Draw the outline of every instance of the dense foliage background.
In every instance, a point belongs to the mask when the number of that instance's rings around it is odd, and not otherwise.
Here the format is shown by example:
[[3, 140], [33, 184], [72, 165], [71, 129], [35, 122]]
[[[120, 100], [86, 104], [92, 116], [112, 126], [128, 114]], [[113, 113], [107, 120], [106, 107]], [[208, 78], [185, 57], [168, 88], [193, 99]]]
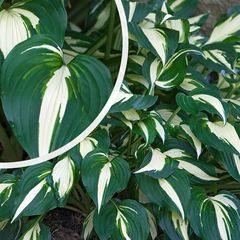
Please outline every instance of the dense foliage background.
[[[129, 26], [130, 46], [128, 67], [120, 93], [109, 113], [98, 128], [80, 144], [62, 156], [49, 162], [24, 169], [10, 170], [0, 170], [0, 239], [51, 239], [50, 229], [42, 222], [50, 210], [60, 207], [79, 212], [85, 217], [83, 239], [135, 239], [139, 240], [154, 239], [171, 239], [238, 240], [240, 235], [240, 204], [239, 200], [240, 162], [239, 116], [240, 112], [239, 85], [240, 55], [240, 6], [235, 6], [219, 19], [211, 33], [204, 35], [201, 29], [209, 14], [194, 16], [198, 0], [178, 0], [138, 2], [123, 0]], [[13, 161], [41, 155], [57, 148], [79, 134], [98, 113], [108, 97], [117, 76], [121, 57], [121, 29], [114, 1], [66, 1], [64, 7], [61, 1], [34, 0], [30, 1], [18, 1], [5, 12], [11, 2], [1, 1], [3, 9], [0, 13], [1, 87], [2, 112], [1, 117], [0, 139], [2, 146], [1, 161]], [[26, 105], [26, 99], [31, 102]]]

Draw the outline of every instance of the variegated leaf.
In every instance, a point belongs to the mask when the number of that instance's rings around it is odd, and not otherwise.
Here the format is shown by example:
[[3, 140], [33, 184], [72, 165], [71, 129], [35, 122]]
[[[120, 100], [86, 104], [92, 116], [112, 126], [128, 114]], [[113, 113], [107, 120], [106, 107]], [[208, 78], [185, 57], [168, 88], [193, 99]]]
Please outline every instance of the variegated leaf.
[[155, 240], [156, 239], [158, 235], [158, 231], [156, 219], [154, 215], [147, 209], [146, 209], [148, 217], [148, 219], [150, 230], [151, 239]]
[[112, 107], [110, 111], [114, 113], [114, 112], [118, 112], [125, 111], [129, 110], [133, 108], [137, 110], [146, 109], [150, 107], [157, 101], [157, 97], [156, 96], [144, 95], [135, 94], [131, 93], [131, 92], [126, 84], [123, 84], [116, 100], [116, 102]]
[[232, 45], [233, 44], [221, 43], [216, 43], [212, 44], [209, 44], [202, 47], [204, 58], [208, 62], [204, 64], [209, 68], [219, 72], [224, 71], [225, 71], [231, 74], [235, 74], [235, 68], [234, 70], [236, 60], [237, 58], [237, 54]]
[[192, 49], [191, 48], [187, 49], [182, 49], [175, 53], [163, 67], [159, 73], [158, 72], [157, 78], [155, 82], [155, 85], [165, 90], [170, 90], [180, 85], [184, 80], [187, 70], [188, 63], [186, 55], [190, 53], [195, 54], [202, 54], [200, 50], [196, 49]]
[[108, 151], [108, 150], [110, 143], [109, 135], [107, 130], [105, 129], [97, 129], [91, 134], [87, 137], [80, 143], [80, 147], [79, 150], [82, 157], [83, 158], [89, 153], [94, 150], [98, 148]]
[[201, 143], [194, 134], [191, 130], [190, 127], [186, 124], [181, 124], [180, 127], [183, 131], [186, 136], [186, 140], [189, 140], [194, 147], [196, 151], [197, 155], [197, 157], [198, 159], [202, 151], [202, 145]]
[[147, 18], [147, 15], [152, 11], [155, 4], [156, 4], [155, 1], [151, 0], [146, 3], [147, 2], [136, 2], [124, 0], [123, 3], [125, 10], [126, 15], [128, 20], [128, 22], [137, 22], [141, 21], [145, 18]]
[[129, 109], [131, 110], [124, 111], [122, 112], [123, 116], [127, 119], [125, 120], [132, 121], [139, 121], [141, 119], [140, 112], [134, 109]]
[[[176, 170], [170, 177], [166, 178], [155, 179], [144, 174], [137, 174], [137, 179], [139, 186], [142, 191], [150, 201], [161, 206], [166, 208], [172, 211], [176, 211], [185, 219], [185, 213], [190, 196], [190, 191], [188, 178], [185, 173], [180, 170]], [[182, 186], [179, 189], [179, 183]]]
[[[0, 13], [0, 48], [4, 55], [5, 58], [11, 50], [18, 44], [23, 41], [27, 39], [36, 33], [41, 33], [50, 34], [56, 42], [57, 41], [61, 46], [63, 43], [63, 39], [65, 32], [67, 24], [67, 19], [66, 12], [61, 0], [54, 0], [49, 3], [49, 1], [43, 0], [42, 1], [36, 0], [30, 1], [32, 2], [22, 0], [24, 1], [19, 1], [6, 10], [4, 8]], [[38, 10], [41, 8], [41, 11]]]
[[185, 91], [190, 92], [198, 88], [204, 87], [208, 86], [207, 85], [202, 75], [200, 74], [196, 71], [192, 71], [188, 73], [187, 74], [184, 79], [184, 81], [180, 84], [180, 88], [181, 88]]
[[189, 228], [189, 224], [188, 220], [184, 219], [175, 212], [170, 212], [163, 210], [161, 210], [159, 218], [159, 224], [163, 231], [167, 234], [170, 239], [183, 240], [188, 240], [190, 239]]
[[190, 0], [192, 1], [186, 0], [168, 0], [167, 3], [168, 5], [177, 17], [182, 18], [186, 18], [192, 16], [192, 15], [194, 12], [197, 5], [197, 0]]
[[95, 208], [86, 218], [83, 224], [83, 236], [84, 240], [85, 240], [89, 239], [93, 230], [93, 220], [95, 212]]
[[75, 177], [75, 165], [73, 160], [68, 156], [66, 156], [66, 157], [58, 161], [53, 168], [52, 173], [52, 175], [53, 185], [59, 198], [59, 201], [64, 203], [72, 188], [74, 183]]
[[213, 166], [209, 165], [203, 161], [191, 159], [193, 158], [185, 152], [180, 149], [175, 149], [173, 148], [163, 153], [167, 156], [170, 157], [176, 161], [178, 162], [178, 167], [179, 169], [183, 169], [196, 178], [202, 181], [216, 181], [220, 179], [215, 176], [216, 175], [215, 170]]
[[[174, 109], [170, 108], [162, 108], [157, 111], [165, 122], [167, 122], [170, 118], [172, 115], [174, 111]], [[183, 121], [181, 117], [181, 115], [180, 117], [177, 113], [173, 118], [171, 122], [171, 125], [175, 126], [176, 125], [180, 125]]]
[[228, 103], [229, 107], [230, 107], [230, 111], [233, 116], [238, 119], [240, 119], [240, 100], [238, 99], [223, 99], [224, 102]]
[[53, 192], [50, 186], [47, 181], [47, 177], [50, 176], [52, 168], [52, 164], [48, 162], [41, 165], [37, 165], [29, 168], [23, 173], [21, 183], [19, 189], [19, 201], [16, 205], [14, 209], [14, 215], [11, 222], [15, 221], [17, 219], [22, 216], [28, 216], [39, 215], [43, 214], [57, 206], [57, 203]]
[[22, 226], [21, 222], [20, 220], [13, 223], [9, 223], [11, 222], [7, 220], [3, 220], [5, 221], [0, 221], [0, 237], [1, 239], [18, 240], [20, 236], [19, 237]]
[[240, 217], [240, 204], [239, 199], [235, 196], [227, 192], [221, 193], [215, 196], [209, 197], [206, 195], [204, 191], [199, 188], [195, 188], [192, 192], [192, 197], [189, 208], [189, 219], [195, 233], [201, 238], [205, 240], [223, 239], [224, 240], [236, 240], [239, 238], [240, 230], [239, 231], [240, 220], [239, 215]]
[[139, 170], [136, 171], [135, 174], [143, 173], [157, 179], [161, 178], [165, 178], [172, 174], [177, 168], [178, 166], [178, 162], [176, 161], [164, 154], [158, 149], [151, 149], [151, 151], [147, 154], [142, 163]]
[[233, 14], [223, 21], [220, 21], [214, 28], [207, 43], [208, 44], [217, 42], [221, 42], [225, 40], [230, 38], [230, 37], [238, 35], [240, 31], [239, 24], [240, 18], [240, 14], [234, 13], [236, 14]]
[[50, 230], [47, 226], [42, 223], [41, 222], [41, 216], [40, 218], [34, 219], [28, 222], [24, 227], [22, 236], [18, 239], [21, 240], [49, 240], [51, 239], [51, 235]]
[[223, 120], [224, 124], [226, 123], [227, 119], [227, 115], [224, 103], [222, 101], [220, 95], [219, 97], [219, 93], [213, 90], [209, 89], [200, 88], [200, 89], [193, 90], [188, 96], [182, 93], [178, 93], [176, 100], [179, 106], [184, 110], [192, 114], [195, 114], [199, 112], [204, 110], [209, 112], [210, 113], [214, 113], [218, 115]]
[[163, 22], [162, 23], [166, 28], [174, 30], [179, 32], [179, 42], [182, 43], [187, 41], [190, 28], [190, 26], [188, 20], [184, 19], [180, 19], [173, 17], [169, 17]]
[[154, 111], [151, 111], [148, 117], [144, 118], [141, 120], [137, 122], [133, 129], [135, 133], [145, 138], [146, 144], [150, 144], [154, 141], [156, 136], [158, 135], [162, 140], [164, 143], [165, 139], [165, 132], [164, 128], [162, 124], [162, 120], [160, 114]]
[[11, 196], [14, 185], [15, 183], [16, 185], [17, 181], [13, 175], [4, 175], [0, 177], [0, 207], [1, 207], [8, 201]]
[[175, 51], [177, 47], [178, 34], [176, 31], [168, 29], [152, 28], [151, 29], [139, 27], [137, 24], [132, 23], [128, 26], [130, 31], [135, 37], [137, 42], [143, 47], [149, 50], [156, 56], [161, 59], [162, 62], [165, 66], [165, 63], [169, 60], [171, 56]]
[[95, 213], [94, 220], [94, 228], [100, 239], [113, 239], [116, 237], [123, 239], [130, 240], [138, 239], [139, 240], [144, 240], [148, 238], [149, 232], [149, 226], [147, 213], [144, 207], [139, 203], [133, 200], [125, 200], [121, 202], [110, 201], [108, 205], [103, 208], [100, 214]]
[[80, 144], [80, 153], [83, 158], [90, 152], [94, 150], [96, 147], [98, 143], [99, 142], [95, 139], [91, 137], [88, 137], [84, 139]]
[[[72, 60], [68, 65], [64, 65], [64, 58], [63, 53], [59, 46], [49, 38], [45, 36], [35, 36], [30, 39], [18, 45], [8, 56], [3, 65], [1, 74], [2, 90], [2, 101], [5, 114], [15, 134], [22, 145], [31, 157], [42, 156], [68, 143], [80, 134], [99, 114], [109, 97], [112, 89], [111, 77], [108, 69], [99, 61], [91, 57], [83, 55], [79, 55]], [[27, 105], [25, 101], [27, 97], [29, 100]], [[98, 99], [97, 103], [94, 99]]]
[[86, 188], [88, 193], [93, 200], [97, 208], [99, 213], [101, 208], [101, 207], [107, 203], [111, 199], [114, 194], [123, 190], [126, 188], [130, 175], [129, 165], [126, 161], [120, 158], [112, 158], [108, 156], [104, 153], [99, 151], [94, 151], [87, 155], [84, 159], [81, 167], [82, 177], [83, 183]]
[[15, 201], [16, 195], [18, 192], [19, 185], [19, 181], [17, 177], [11, 174], [4, 174], [0, 175], [0, 219], [10, 219], [12, 216], [14, 211], [15, 205]]
[[147, 80], [140, 74], [136, 74], [128, 73], [130, 74], [126, 74], [125, 77], [128, 82], [129, 82], [129, 86], [131, 84], [138, 86], [138, 85], [146, 89], [148, 89], [150, 87], [149, 84], [148, 80]]
[[190, 32], [192, 33], [200, 30], [203, 25], [204, 25], [208, 18], [209, 14], [207, 13], [203, 14], [202, 14], [195, 16], [194, 16], [188, 19], [188, 20], [190, 24]]
[[239, 155], [226, 152], [218, 152], [219, 158], [220, 160], [223, 164], [227, 170], [229, 174], [239, 182], [240, 182], [240, 157]]
[[240, 141], [237, 129], [238, 129], [238, 125], [234, 126], [227, 122], [225, 125], [221, 122], [217, 121], [218, 122], [213, 122], [209, 121], [205, 118], [192, 118], [190, 125], [191, 128], [193, 132], [203, 144], [213, 147], [221, 151], [225, 151], [233, 153], [238, 154], [240, 153]]
[[98, 31], [100, 31], [104, 29], [105, 28], [108, 21], [108, 19], [110, 15], [110, 2], [106, 1], [101, 1], [92, 8], [88, 15], [87, 21], [87, 25], [86, 27], [88, 31], [87, 30], [87, 35], [90, 35]]

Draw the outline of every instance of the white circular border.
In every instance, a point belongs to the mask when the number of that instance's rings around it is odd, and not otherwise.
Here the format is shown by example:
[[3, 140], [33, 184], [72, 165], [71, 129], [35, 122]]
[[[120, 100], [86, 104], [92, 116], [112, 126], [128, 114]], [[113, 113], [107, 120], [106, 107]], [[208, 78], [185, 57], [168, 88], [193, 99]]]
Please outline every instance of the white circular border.
[[106, 104], [95, 120], [88, 126], [86, 130], [81, 133], [80, 135], [64, 146], [44, 156], [27, 160], [15, 162], [0, 163], [0, 169], [13, 169], [26, 167], [39, 164], [48, 161], [57, 157], [65, 153], [74, 147], [87, 137], [100, 123], [107, 114], [114, 103], [119, 93], [124, 77], [127, 65], [128, 57], [129, 46], [128, 39], [128, 28], [127, 21], [123, 5], [121, 0], [115, 0], [118, 11], [120, 18], [122, 33], [122, 52], [121, 63], [116, 83], [110, 96]]

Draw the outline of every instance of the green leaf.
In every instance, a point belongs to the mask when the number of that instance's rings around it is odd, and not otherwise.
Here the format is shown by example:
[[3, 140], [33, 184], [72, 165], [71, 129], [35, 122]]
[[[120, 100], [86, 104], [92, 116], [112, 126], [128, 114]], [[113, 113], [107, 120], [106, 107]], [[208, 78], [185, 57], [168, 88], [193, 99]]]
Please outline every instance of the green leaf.
[[94, 228], [97, 234], [101, 240], [113, 239], [130, 240], [132, 239], [145, 240], [148, 238], [149, 232], [149, 228], [148, 217], [145, 209], [142, 205], [137, 202], [133, 200], [126, 200], [119, 202], [111, 201], [108, 205], [103, 208], [100, 214], [95, 213], [94, 220]]
[[39, 218], [37, 218], [30, 221], [24, 226], [23, 233], [19, 240], [51, 240], [51, 233], [49, 227], [48, 227], [39, 221], [41, 221], [41, 217]]
[[177, 104], [185, 111], [190, 113], [192, 114], [196, 114], [200, 111], [207, 111], [210, 113], [214, 113], [219, 115], [222, 119], [224, 123], [225, 124], [227, 120], [227, 116], [225, 106], [221, 99], [218, 92], [214, 90], [210, 89], [201, 88], [199, 89], [193, 90], [188, 96], [182, 93], [178, 93], [176, 97]]
[[228, 103], [229, 107], [230, 107], [230, 111], [233, 116], [238, 119], [240, 116], [240, 103], [239, 99], [223, 99], [224, 102]]
[[143, 47], [147, 49], [152, 52], [155, 56], [160, 58], [161, 59], [163, 64], [165, 64], [170, 58], [175, 51], [177, 47], [178, 41], [178, 32], [177, 32], [173, 30], [162, 28], [163, 29], [157, 28], [142, 28], [137, 25], [137, 24], [132, 23], [130, 24], [129, 25], [129, 31], [133, 34], [136, 39], [137, 42]]
[[151, 149], [151, 150], [145, 157], [139, 169], [134, 173], [136, 174], [143, 173], [147, 175], [157, 179], [161, 178], [165, 178], [169, 176], [176, 170], [178, 166], [178, 162], [162, 153], [159, 149]]
[[[64, 57], [62, 51], [58, 45], [46, 36], [35, 36], [30, 39], [18, 45], [14, 49], [8, 56], [3, 65], [1, 74], [2, 92], [2, 101], [5, 114], [15, 134], [24, 148], [31, 157], [43, 156], [52, 151], [57, 149], [77, 137], [98, 115], [109, 98], [112, 88], [111, 78], [109, 70], [99, 61], [89, 56], [79, 55], [66, 65], [64, 63]], [[26, 105], [25, 98], [29, 99]]]
[[218, 152], [219, 158], [219, 159], [223, 164], [231, 176], [237, 180], [239, 183], [240, 181], [240, 159], [239, 155], [233, 154], [226, 152]]
[[21, 1], [14, 4], [7, 10], [3, 9], [0, 13], [0, 26], [1, 32], [0, 47], [5, 57], [6, 57], [11, 50], [19, 43], [38, 33], [45, 34], [49, 34], [61, 47], [63, 44], [64, 36], [67, 24], [67, 16], [66, 11], [63, 5], [61, 0], [53, 0], [50, 2], [47, 0], [34, 0], [32, 1]]
[[162, 207], [164, 207], [172, 211], [176, 211], [185, 219], [185, 213], [190, 196], [190, 188], [188, 178], [186, 174], [181, 170], [176, 170], [170, 177], [166, 178], [155, 179], [144, 174], [137, 174], [137, 179], [139, 186], [141, 190], [151, 202], [155, 203]]
[[189, 236], [188, 232], [189, 226], [188, 220], [184, 219], [183, 219], [175, 212], [170, 212], [163, 210], [161, 210], [159, 217], [159, 224], [162, 230], [167, 234], [170, 239], [179, 240], [189, 240]]
[[6, 221], [0, 222], [0, 237], [1, 239], [12, 240], [16, 240], [18, 239], [21, 228], [21, 222], [20, 220], [13, 223], [9, 223], [8, 220], [4, 220]]
[[192, 192], [192, 198], [189, 207], [189, 217], [190, 223], [194, 231], [200, 238], [204, 240], [227, 239], [238, 240], [240, 232], [239, 228], [240, 224], [239, 214], [240, 204], [239, 199], [235, 196], [229, 193], [224, 192], [212, 197], [208, 197], [203, 190], [199, 188], [195, 188]]
[[225, 125], [221, 122], [211, 122], [209, 121], [205, 118], [192, 118], [190, 124], [191, 129], [198, 138], [203, 144], [207, 145], [219, 150], [220, 151], [224, 151], [233, 153], [238, 154], [240, 153], [240, 140], [238, 134], [236, 130], [237, 124], [236, 127], [227, 122]]
[[112, 159], [111, 157], [100, 151], [97, 150], [91, 153], [86, 156], [82, 162], [81, 170], [82, 174], [82, 179], [83, 183], [86, 188], [88, 193], [93, 200], [99, 212], [102, 206], [106, 204], [112, 197], [115, 193], [120, 192], [126, 188], [130, 175], [130, 171], [128, 163], [124, 160], [118, 157]]

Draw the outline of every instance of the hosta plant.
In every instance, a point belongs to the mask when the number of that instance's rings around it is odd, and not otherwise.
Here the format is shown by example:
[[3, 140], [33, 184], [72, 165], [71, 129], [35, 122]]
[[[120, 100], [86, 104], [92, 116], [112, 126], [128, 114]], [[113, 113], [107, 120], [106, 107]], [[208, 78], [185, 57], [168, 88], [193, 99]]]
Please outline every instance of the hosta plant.
[[[153, 0], [141, 2], [122, 0], [128, 22], [130, 51], [127, 69], [121, 89], [110, 111], [98, 127], [78, 145], [63, 155], [48, 162], [23, 169], [9, 170], [0, 170], [0, 239], [41, 240], [51, 239], [50, 229], [43, 222], [48, 212], [56, 208], [66, 208], [81, 213], [85, 218], [82, 235], [82, 239], [114, 239], [137, 240], [160, 239], [183, 240], [193, 239], [214, 240], [238, 240], [240, 235], [240, 94], [240, 7], [236, 6], [223, 15], [215, 25], [211, 33], [203, 34], [202, 27], [208, 18], [207, 14], [195, 15], [197, 0]], [[121, 27], [114, 0], [92, 1], [30, 0], [4, 1], [0, 3], [0, 38], [1, 62], [0, 79], [2, 104], [0, 122], [1, 161], [6, 162], [43, 156], [69, 142], [81, 133], [97, 116], [109, 98], [119, 70], [122, 47]]]

